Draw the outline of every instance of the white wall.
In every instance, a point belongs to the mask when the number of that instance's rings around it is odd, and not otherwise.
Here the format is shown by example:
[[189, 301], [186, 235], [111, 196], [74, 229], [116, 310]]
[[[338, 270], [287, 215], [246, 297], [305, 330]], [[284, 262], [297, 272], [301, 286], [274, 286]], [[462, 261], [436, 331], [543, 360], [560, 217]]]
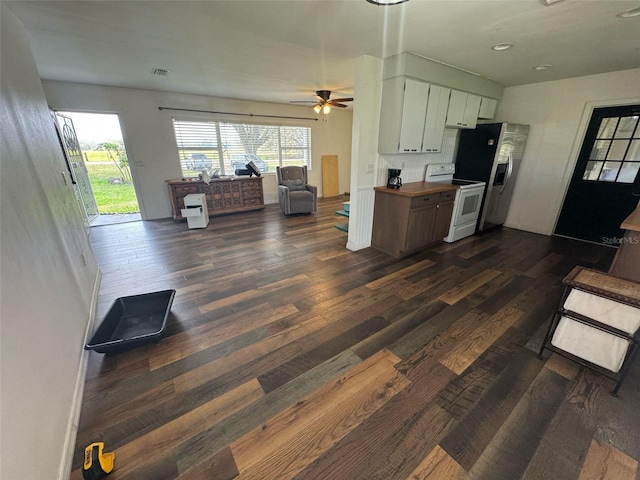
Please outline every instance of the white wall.
[[520, 229], [550, 235], [554, 229], [592, 110], [596, 107], [635, 103], [640, 103], [640, 68], [622, 71], [507, 88], [498, 107], [496, 120], [530, 124], [531, 128], [508, 216], [505, 225]]
[[64, 183], [62, 174], [66, 168], [24, 28], [7, 7], [1, 4], [1, 94], [0, 129], [1, 133], [0, 182], [1, 228], [0, 274], [1, 296], [0, 312], [1, 398], [1, 445], [0, 477], [4, 479], [49, 479], [58, 477], [59, 471], [67, 477], [65, 447], [72, 442], [70, 423], [76, 421], [74, 403], [80, 397], [82, 385], [83, 346], [92, 308], [92, 296], [98, 270], [86, 236], [79, 208], [71, 186]]
[[357, 58], [355, 64], [355, 86], [354, 90], [356, 101], [354, 105], [352, 150], [350, 212], [347, 248], [354, 251], [369, 247], [371, 243], [374, 206], [374, 189], [377, 169], [379, 168], [379, 156], [377, 151], [381, 106], [383, 60], [372, 56], [364, 55]]
[[445, 128], [441, 151], [436, 153], [396, 154], [384, 154], [380, 155], [380, 166], [376, 185], [386, 185], [388, 174], [387, 169], [391, 168], [396, 169], [402, 169], [401, 176], [403, 183], [418, 182], [423, 181], [425, 177], [426, 165], [433, 164], [453, 163], [456, 155], [459, 135], [459, 129]]
[[[318, 186], [320, 197], [322, 190], [321, 155], [339, 155], [339, 192], [349, 191], [350, 177], [352, 112], [335, 109], [328, 115], [316, 115], [310, 107], [238, 100], [134, 89], [49, 81], [43, 81], [48, 104], [54, 109], [118, 113], [132, 169], [143, 218], [148, 219], [166, 218], [171, 216], [171, 209], [165, 180], [181, 178], [181, 174], [172, 123], [172, 116], [187, 118], [218, 118], [222, 120], [243, 120], [247, 117], [220, 116], [164, 110], [160, 111], [158, 106], [216, 111], [316, 118], [321, 120], [304, 123], [312, 127], [312, 168], [309, 174], [310, 183]], [[277, 195], [275, 173], [264, 175], [265, 203], [277, 203]], [[274, 121], [266, 118], [255, 117], [253, 121]]]

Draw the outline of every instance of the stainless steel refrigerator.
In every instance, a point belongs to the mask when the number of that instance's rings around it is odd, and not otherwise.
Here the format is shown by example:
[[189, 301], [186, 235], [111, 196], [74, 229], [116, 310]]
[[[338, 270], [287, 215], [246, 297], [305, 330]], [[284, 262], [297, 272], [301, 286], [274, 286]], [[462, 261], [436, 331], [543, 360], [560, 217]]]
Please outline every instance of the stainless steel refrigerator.
[[478, 124], [475, 129], [461, 131], [456, 160], [455, 178], [459, 179], [483, 181], [487, 183], [476, 231], [483, 231], [503, 224], [506, 218], [520, 164], [523, 154], [530, 126], [510, 123]]

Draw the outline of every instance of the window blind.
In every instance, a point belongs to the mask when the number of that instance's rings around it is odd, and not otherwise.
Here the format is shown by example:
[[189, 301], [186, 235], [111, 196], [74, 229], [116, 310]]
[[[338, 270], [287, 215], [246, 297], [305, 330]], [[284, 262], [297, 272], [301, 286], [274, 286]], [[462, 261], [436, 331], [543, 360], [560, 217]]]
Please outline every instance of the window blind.
[[262, 173], [275, 172], [276, 166], [303, 165], [311, 168], [311, 131], [310, 127], [292, 126], [264, 125], [249, 123], [183, 120], [173, 118], [173, 122], [183, 175], [188, 176], [194, 175], [204, 169], [219, 168], [221, 174], [231, 175], [237, 169], [244, 168], [249, 161], [253, 161]]

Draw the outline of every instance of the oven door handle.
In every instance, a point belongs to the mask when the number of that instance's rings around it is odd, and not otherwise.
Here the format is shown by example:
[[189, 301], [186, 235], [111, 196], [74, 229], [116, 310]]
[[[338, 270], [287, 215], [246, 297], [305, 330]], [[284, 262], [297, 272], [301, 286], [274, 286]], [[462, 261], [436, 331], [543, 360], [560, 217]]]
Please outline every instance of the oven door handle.
[[513, 169], [513, 163], [512, 154], [510, 151], [508, 158], [508, 163], [506, 176], [502, 186], [498, 194], [502, 194], [507, 185], [512, 173]]

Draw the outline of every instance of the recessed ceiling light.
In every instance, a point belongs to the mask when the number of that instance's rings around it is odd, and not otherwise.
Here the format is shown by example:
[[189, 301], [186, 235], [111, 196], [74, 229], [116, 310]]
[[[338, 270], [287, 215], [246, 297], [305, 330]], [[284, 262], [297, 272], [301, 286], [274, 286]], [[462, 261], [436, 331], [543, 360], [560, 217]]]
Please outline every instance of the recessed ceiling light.
[[508, 42], [502, 42], [504, 43], [499, 43], [491, 47], [492, 50], [497, 51], [503, 51], [509, 49], [513, 47], [513, 44]]
[[617, 16], [621, 18], [628, 18], [633, 17], [640, 16], [640, 7], [638, 7], [619, 13]]
[[563, 0], [540, 0], [541, 3], [546, 6], [549, 6], [553, 4], [561, 2]]
[[380, 6], [386, 6], [395, 5], [407, 2], [409, 0], [365, 0], [369, 3]]
[[541, 64], [543, 65], [539, 65], [533, 68], [535, 70], [545, 70], [550, 68], [553, 66], [550, 64]]

